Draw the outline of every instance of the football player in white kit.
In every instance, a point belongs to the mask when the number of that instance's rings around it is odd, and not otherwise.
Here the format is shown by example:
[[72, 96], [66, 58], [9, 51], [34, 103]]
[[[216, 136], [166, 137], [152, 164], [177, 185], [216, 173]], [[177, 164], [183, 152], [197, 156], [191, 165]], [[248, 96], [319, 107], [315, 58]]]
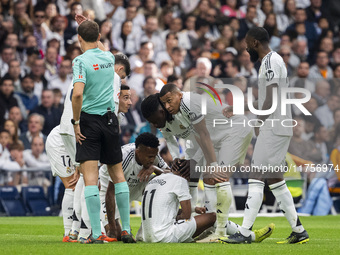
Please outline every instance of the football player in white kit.
[[[273, 103], [273, 94], [277, 93], [278, 102], [276, 110], [271, 115], [259, 115], [257, 119], [260, 119], [258, 126], [255, 128], [255, 132], [258, 137], [255, 145], [252, 162], [252, 166], [258, 169], [260, 174], [254, 175], [248, 182], [248, 194], [251, 194], [246, 201], [246, 207], [242, 226], [240, 232], [221, 240], [228, 243], [251, 243], [250, 233], [258, 212], [262, 203], [264, 183], [262, 179], [267, 179], [268, 184], [280, 207], [292, 228], [292, 233], [287, 239], [277, 243], [304, 243], [309, 241], [308, 234], [302, 225], [297, 215], [292, 196], [283, 178], [283, 172], [268, 171], [266, 175], [261, 175], [261, 170], [269, 166], [278, 168], [284, 165], [285, 158], [292, 134], [292, 126], [287, 123], [285, 128], [281, 123], [284, 119], [292, 121], [291, 107], [287, 105], [286, 115], [281, 115], [281, 89], [289, 86], [286, 67], [282, 58], [277, 52], [273, 51], [269, 48], [269, 37], [268, 33], [264, 28], [258, 27], [253, 27], [248, 32], [245, 39], [247, 46], [247, 50], [250, 55], [252, 61], [255, 62], [260, 58], [261, 63], [258, 82], [259, 94], [258, 102], [254, 102], [254, 109], [267, 110], [271, 108]], [[224, 109], [224, 115], [229, 118], [233, 116], [233, 107], [228, 107]], [[275, 119], [279, 121], [269, 121]]]
[[[149, 180], [155, 176], [151, 173], [159, 174], [163, 173], [162, 169], [166, 169], [170, 170], [168, 166], [160, 156], [158, 151], [159, 141], [157, 137], [150, 133], [141, 133], [136, 139], [135, 143], [132, 143], [122, 146], [123, 161], [122, 162], [124, 176], [128, 184], [130, 193], [130, 201], [141, 201], [143, 191]], [[100, 193], [103, 214], [101, 214], [103, 225], [108, 227], [108, 233], [110, 237], [119, 238], [119, 234], [117, 230], [120, 227], [115, 227], [115, 222], [114, 218], [119, 219], [119, 213], [117, 209], [115, 211], [114, 186], [108, 173], [106, 165], [103, 165], [99, 171], [100, 182], [101, 186]], [[111, 196], [107, 193], [114, 194]]]
[[[71, 84], [66, 95], [64, 103], [64, 109], [60, 124], [51, 131], [47, 138], [46, 145], [46, 151], [50, 161], [53, 175], [60, 177], [65, 187], [65, 191], [62, 204], [62, 211], [64, 222], [64, 227], [65, 231], [63, 241], [66, 242], [76, 241], [78, 236], [81, 220], [80, 222], [81, 206], [81, 198], [83, 191], [84, 182], [81, 176], [78, 181], [77, 173], [75, 170], [77, 165], [75, 161], [76, 142], [72, 125], [71, 120], [73, 116], [72, 105], [71, 101], [73, 88], [72, 84]], [[127, 56], [118, 53], [115, 57], [115, 76], [114, 81], [115, 91], [119, 91], [114, 96], [117, 112], [119, 108], [118, 106], [120, 103], [122, 112], [127, 112], [131, 104], [128, 88], [124, 91], [123, 96], [119, 97], [121, 78], [124, 79], [130, 72], [130, 67]], [[72, 239], [69, 238], [69, 232]], [[109, 237], [107, 240], [110, 241]]]
[[[143, 100], [141, 107], [143, 115], [151, 124], [160, 129], [165, 139], [176, 164], [176, 160], [179, 156], [178, 147], [176, 138], [182, 138], [191, 143], [191, 146], [186, 148], [186, 156], [187, 162], [181, 163], [180, 167], [173, 166], [173, 169], [177, 169], [184, 171], [187, 166], [191, 167], [201, 160], [203, 156], [195, 137], [197, 133], [193, 128], [188, 119], [180, 118], [171, 115], [161, 104], [159, 98], [159, 94], [154, 94]], [[207, 212], [216, 212], [216, 206], [222, 213], [217, 213], [217, 219], [221, 221], [217, 222], [220, 227], [218, 237], [237, 233], [239, 225], [227, 220], [230, 203], [232, 194], [226, 194], [225, 189], [221, 189], [219, 185], [216, 185], [218, 198], [222, 203], [217, 206], [215, 189], [205, 183], [206, 195], [206, 202], [211, 202], [204, 205], [207, 207]], [[219, 128], [218, 132], [223, 132], [218, 134], [220, 141], [229, 141], [229, 146], [235, 151], [225, 152], [232, 157], [221, 157], [225, 154], [218, 154], [226, 165], [230, 163], [235, 164], [243, 160], [252, 134], [248, 130], [248, 134], [237, 134], [236, 129], [229, 133], [225, 131], [225, 125], [223, 129]], [[189, 184], [190, 188], [190, 193], [192, 197], [191, 204], [191, 209], [194, 210], [197, 202], [197, 186], [192, 180], [197, 177], [193, 171], [191, 171]], [[268, 226], [262, 229], [254, 231], [252, 236], [254, 242], [260, 242], [269, 236], [273, 231], [268, 231], [270, 227]], [[222, 115], [221, 112], [212, 112], [206, 122], [210, 121], [214, 114], [218, 116]], [[204, 241], [213, 241], [217, 239], [216, 236], [210, 237]], [[240, 137], [235, 141], [230, 141], [230, 136]], [[211, 126], [208, 131], [217, 132]], [[223, 143], [219, 143], [216, 147], [220, 146], [227, 145]], [[195, 98], [198, 104], [201, 102], [199, 98]], [[267, 233], [264, 237], [262, 233]], [[219, 214], [223, 216], [219, 218]], [[226, 184], [230, 187], [229, 183]], [[230, 201], [224, 201], [228, 199]]]
[[[193, 217], [191, 215], [191, 197], [187, 182], [184, 178], [179, 176], [179, 172], [174, 171], [171, 173], [162, 174], [152, 179], [147, 185], [143, 194], [142, 205], [142, 227], [143, 238], [144, 242], [149, 242], [153, 243], [157, 242], [164, 243], [177, 243], [192, 242], [194, 237], [196, 237], [208, 228], [214, 225], [216, 218], [216, 213], [207, 213]], [[181, 205], [181, 210], [179, 213], [179, 205]]]

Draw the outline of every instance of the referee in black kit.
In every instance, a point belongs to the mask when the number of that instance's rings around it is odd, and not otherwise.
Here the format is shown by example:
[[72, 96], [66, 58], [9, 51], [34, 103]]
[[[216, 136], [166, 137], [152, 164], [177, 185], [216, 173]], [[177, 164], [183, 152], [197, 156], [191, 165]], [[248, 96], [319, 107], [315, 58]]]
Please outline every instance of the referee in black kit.
[[109, 173], [111, 178], [115, 184], [115, 189], [116, 201], [120, 214], [122, 222], [122, 241], [130, 243], [135, 241], [130, 231], [130, 218], [129, 189], [123, 174], [122, 167], [122, 157], [121, 148], [119, 142], [119, 126], [117, 118], [114, 112], [115, 108], [114, 99], [114, 69], [115, 59], [112, 53], [99, 49], [98, 45], [103, 49], [104, 48], [99, 41], [100, 37], [98, 24], [90, 20], [86, 20], [81, 23], [78, 28], [78, 38], [83, 54], [75, 58], [72, 63], [73, 69], [73, 92], [72, 99], [73, 117], [72, 122], [74, 129], [77, 142], [76, 159], [80, 164], [85, 183], [85, 198], [92, 229], [92, 234], [84, 243], [103, 243], [107, 236], [101, 234], [100, 217], [100, 203], [99, 192], [97, 184], [98, 180], [98, 159], [102, 164], [107, 164]]

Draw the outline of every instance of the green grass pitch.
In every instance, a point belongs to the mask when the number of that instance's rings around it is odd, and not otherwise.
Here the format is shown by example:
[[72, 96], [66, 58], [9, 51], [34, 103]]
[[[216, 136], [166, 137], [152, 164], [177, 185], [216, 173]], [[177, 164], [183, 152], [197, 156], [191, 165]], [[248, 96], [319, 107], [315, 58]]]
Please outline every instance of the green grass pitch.
[[[99, 245], [84, 245], [76, 243], [62, 243], [63, 229], [62, 217], [0, 217], [0, 254], [8, 255], [25, 254], [107, 254], [117, 254], [121, 255], [130, 254], [196, 254], [262, 254], [289, 254], [293, 255], [298, 254], [315, 254], [319, 255], [328, 254], [340, 254], [340, 215], [337, 216], [309, 217], [301, 217], [301, 221], [307, 230], [310, 236], [310, 242], [306, 244], [290, 245], [282, 245], [276, 244], [276, 242], [287, 237], [290, 233], [290, 228], [286, 219], [282, 217], [269, 218], [261, 217], [257, 218], [254, 228], [259, 228], [271, 222], [275, 223], [276, 228], [271, 237], [259, 244], [225, 245], [217, 243], [211, 244], [201, 244], [197, 243], [185, 244], [153, 244], [139, 243], [135, 244], [111, 243]], [[140, 223], [140, 218], [131, 218], [131, 225], [135, 235], [137, 231]], [[241, 224], [242, 218], [230, 219]]]

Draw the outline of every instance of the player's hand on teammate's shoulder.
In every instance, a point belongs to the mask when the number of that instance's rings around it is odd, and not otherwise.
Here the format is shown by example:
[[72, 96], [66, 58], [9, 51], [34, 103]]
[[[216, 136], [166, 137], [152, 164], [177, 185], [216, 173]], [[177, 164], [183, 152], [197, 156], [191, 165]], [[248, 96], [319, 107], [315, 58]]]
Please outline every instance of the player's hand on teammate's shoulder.
[[197, 163], [193, 160], [189, 160], [181, 159], [176, 158], [173, 162], [171, 170], [174, 171], [180, 172], [180, 176], [188, 180], [190, 179], [190, 170], [194, 168], [196, 164]]
[[148, 180], [150, 176], [155, 170], [155, 169], [152, 164], [148, 169], [147, 167], [147, 169], [143, 167], [143, 169], [138, 173], [137, 177], [138, 177], [140, 182], [144, 182]]
[[198, 214], [205, 214], [206, 212], [206, 208], [204, 207], [195, 207], [195, 212]]
[[233, 112], [233, 106], [226, 106], [228, 107], [224, 108], [222, 112], [225, 117], [229, 118], [233, 116], [234, 115]]

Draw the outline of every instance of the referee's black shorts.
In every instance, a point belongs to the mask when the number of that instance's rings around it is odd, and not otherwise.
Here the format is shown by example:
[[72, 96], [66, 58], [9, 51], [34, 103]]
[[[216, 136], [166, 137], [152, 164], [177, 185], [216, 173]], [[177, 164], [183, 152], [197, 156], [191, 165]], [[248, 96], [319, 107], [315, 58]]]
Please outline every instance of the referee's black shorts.
[[114, 113], [112, 113], [113, 124], [108, 125], [108, 119], [107, 114], [103, 115], [104, 116], [98, 115], [88, 114], [84, 112], [81, 112], [80, 121], [80, 130], [82, 134], [87, 138], [83, 140], [81, 146], [78, 142], [76, 145], [76, 161], [79, 162], [91, 160], [99, 160], [101, 163], [106, 164], [114, 165], [122, 161], [122, 155], [121, 148], [119, 140], [119, 126], [118, 119]]

